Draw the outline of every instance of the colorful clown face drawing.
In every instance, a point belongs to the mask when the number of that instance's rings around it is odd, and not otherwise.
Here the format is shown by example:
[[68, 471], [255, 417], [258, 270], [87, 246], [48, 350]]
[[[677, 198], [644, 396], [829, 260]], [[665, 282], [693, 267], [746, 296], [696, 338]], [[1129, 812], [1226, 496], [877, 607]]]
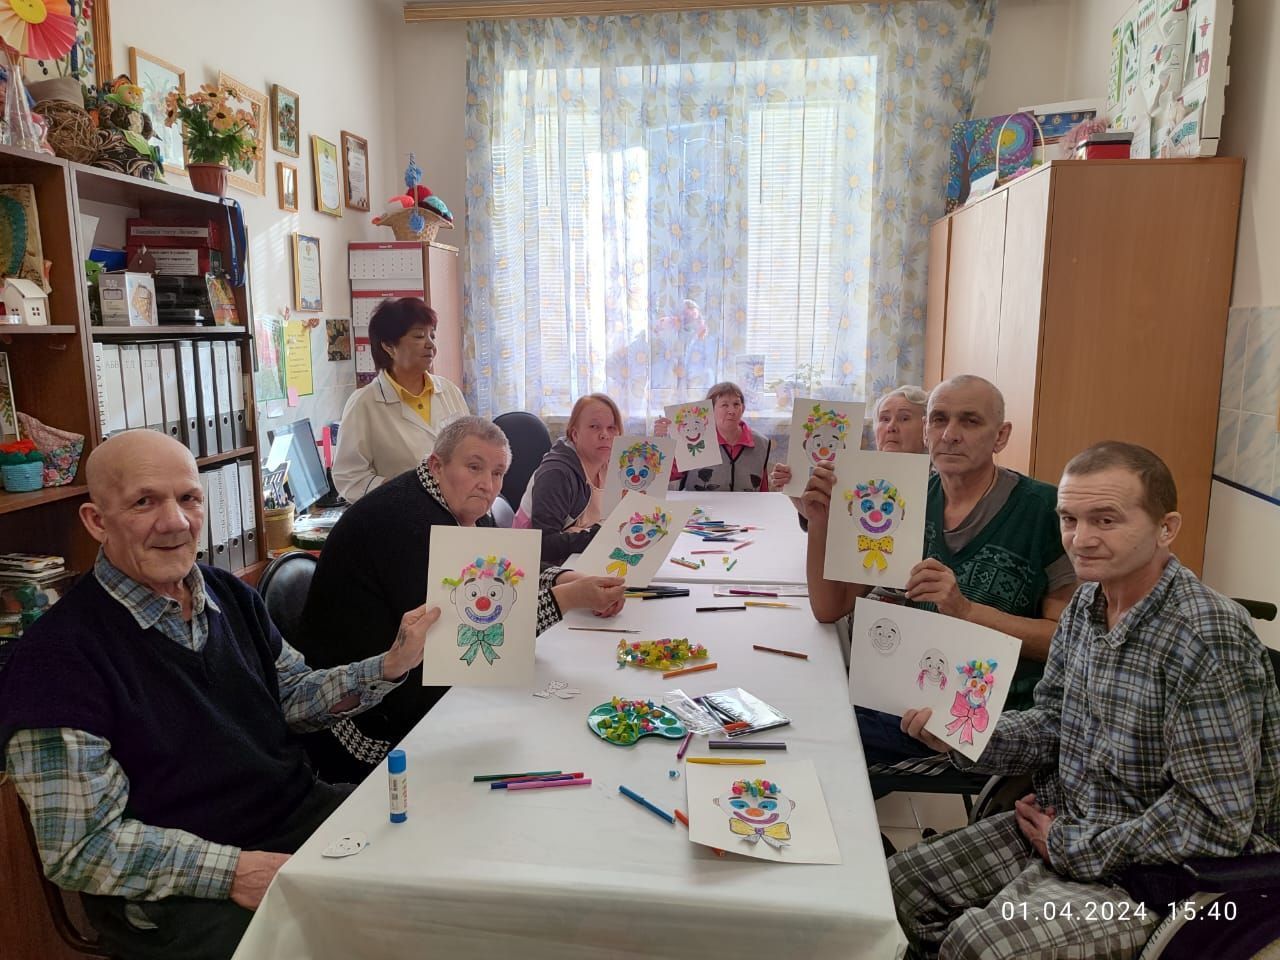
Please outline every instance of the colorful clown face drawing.
[[876, 479], [858, 485], [851, 491], [845, 492], [849, 513], [856, 520], [862, 532], [873, 537], [885, 536], [898, 527], [904, 516], [905, 504], [896, 487], [886, 480]]
[[726, 792], [713, 801], [729, 818], [728, 826], [731, 833], [752, 845], [762, 841], [777, 850], [787, 845], [791, 838], [790, 828], [787, 822], [796, 804], [784, 794], [779, 784], [766, 780], [735, 780]]
[[846, 449], [850, 428], [848, 415], [832, 409], [823, 409], [820, 404], [815, 404], [803, 427], [805, 433], [804, 448], [812, 466], [833, 463], [838, 452]]
[[896, 650], [900, 642], [900, 632], [896, 623], [886, 618], [881, 618], [873, 623], [869, 629], [868, 635], [874, 649], [881, 654], [890, 655]]
[[689, 446], [691, 451], [702, 444], [711, 418], [710, 410], [707, 406], [697, 405], [683, 408], [677, 412], [675, 419], [675, 428], [677, 433]]
[[953, 718], [944, 728], [949, 735], [957, 735], [961, 744], [972, 745], [974, 732], [983, 733], [989, 725], [990, 717], [986, 707], [995, 681], [994, 672], [998, 663], [994, 660], [972, 660], [956, 667], [962, 686], [955, 694], [950, 713]]
[[656, 509], [653, 513], [646, 515], [635, 513], [630, 519], [619, 526], [619, 532], [623, 546], [628, 550], [638, 553], [642, 553], [655, 543], [667, 535], [671, 520], [669, 515], [661, 509]]
[[922, 656], [919, 662], [920, 671], [917, 678], [917, 685], [922, 690], [928, 686], [935, 687], [939, 690], [945, 690], [948, 678], [948, 662], [943, 653], [935, 648], [929, 648]]
[[442, 584], [453, 587], [449, 600], [455, 607], [458, 616], [457, 645], [464, 649], [460, 659], [471, 666], [480, 654], [491, 665], [500, 657], [495, 648], [502, 646], [504, 641], [503, 623], [517, 599], [516, 585], [524, 576], [523, 571], [513, 566], [508, 559], [492, 556], [478, 557], [464, 568], [456, 579], [445, 578]]
[[618, 466], [623, 492], [645, 492], [661, 471], [663, 458], [661, 449], [655, 444], [649, 441], [640, 441], [622, 450], [618, 458]]

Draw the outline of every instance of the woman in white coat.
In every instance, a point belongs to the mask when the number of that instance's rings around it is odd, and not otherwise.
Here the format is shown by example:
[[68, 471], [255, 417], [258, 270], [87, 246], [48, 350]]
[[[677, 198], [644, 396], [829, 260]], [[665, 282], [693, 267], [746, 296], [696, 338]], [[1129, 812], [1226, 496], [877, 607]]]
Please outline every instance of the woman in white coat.
[[433, 449], [439, 431], [450, 418], [470, 413], [457, 385], [430, 372], [436, 352], [437, 314], [419, 298], [386, 299], [373, 313], [369, 326], [370, 350], [379, 375], [354, 393], [344, 407], [332, 475], [338, 493], [352, 503], [375, 487], [405, 471], [415, 469]]

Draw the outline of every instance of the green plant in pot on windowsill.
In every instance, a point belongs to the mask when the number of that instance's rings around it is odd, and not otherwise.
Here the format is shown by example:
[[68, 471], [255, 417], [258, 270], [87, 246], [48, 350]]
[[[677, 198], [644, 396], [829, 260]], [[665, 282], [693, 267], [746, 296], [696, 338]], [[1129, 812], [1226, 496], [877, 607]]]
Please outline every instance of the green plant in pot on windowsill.
[[166, 127], [181, 121], [188, 159], [187, 168], [194, 188], [199, 191], [221, 196], [225, 195], [228, 173], [233, 169], [249, 173], [255, 162], [261, 159], [261, 148], [257, 122], [251, 113], [232, 105], [237, 94], [234, 90], [204, 83], [199, 90], [183, 98], [174, 90], [166, 98]]
[[772, 380], [766, 384], [768, 390], [774, 392], [777, 409], [790, 409], [796, 396], [813, 397], [824, 378], [815, 363], [800, 363], [789, 377]]

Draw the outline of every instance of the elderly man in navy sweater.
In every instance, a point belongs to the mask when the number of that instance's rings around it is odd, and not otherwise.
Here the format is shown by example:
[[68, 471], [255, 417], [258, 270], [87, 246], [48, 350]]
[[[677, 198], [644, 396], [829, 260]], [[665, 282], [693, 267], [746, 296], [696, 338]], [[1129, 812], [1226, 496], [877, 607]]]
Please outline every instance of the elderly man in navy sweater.
[[85, 464], [90, 500], [80, 508], [82, 522], [101, 547], [93, 570], [25, 634], [0, 677], [0, 754], [31, 818], [45, 873], [63, 888], [83, 892], [87, 910], [112, 955], [131, 958], [229, 958], [276, 871], [351, 790], [318, 782], [294, 734], [323, 727], [375, 705], [422, 659], [426, 632], [440, 612], [421, 607], [406, 614], [388, 652], [351, 665], [315, 671], [279, 636], [258, 594], [225, 572], [194, 563], [205, 510], [196, 464], [184, 446], [156, 432], [132, 431], [112, 438], [95, 449]]

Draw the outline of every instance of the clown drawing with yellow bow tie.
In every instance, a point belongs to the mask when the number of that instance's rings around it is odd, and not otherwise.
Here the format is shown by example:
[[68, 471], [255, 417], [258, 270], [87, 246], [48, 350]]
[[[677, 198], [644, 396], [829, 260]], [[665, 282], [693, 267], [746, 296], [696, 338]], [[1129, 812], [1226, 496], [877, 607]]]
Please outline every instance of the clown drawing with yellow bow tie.
[[784, 795], [781, 788], [776, 782], [760, 779], [733, 781], [727, 792], [713, 801], [729, 816], [729, 829], [732, 834], [753, 845], [763, 841], [766, 845], [778, 850], [789, 845], [791, 833], [788, 821], [796, 803]]
[[875, 479], [858, 485], [843, 493], [850, 516], [857, 520], [860, 530], [856, 543], [859, 553], [864, 554], [863, 567], [870, 571], [873, 566], [882, 573], [889, 566], [886, 556], [893, 553], [894, 539], [890, 534], [900, 525], [905, 513], [905, 503], [896, 486], [884, 479]]

